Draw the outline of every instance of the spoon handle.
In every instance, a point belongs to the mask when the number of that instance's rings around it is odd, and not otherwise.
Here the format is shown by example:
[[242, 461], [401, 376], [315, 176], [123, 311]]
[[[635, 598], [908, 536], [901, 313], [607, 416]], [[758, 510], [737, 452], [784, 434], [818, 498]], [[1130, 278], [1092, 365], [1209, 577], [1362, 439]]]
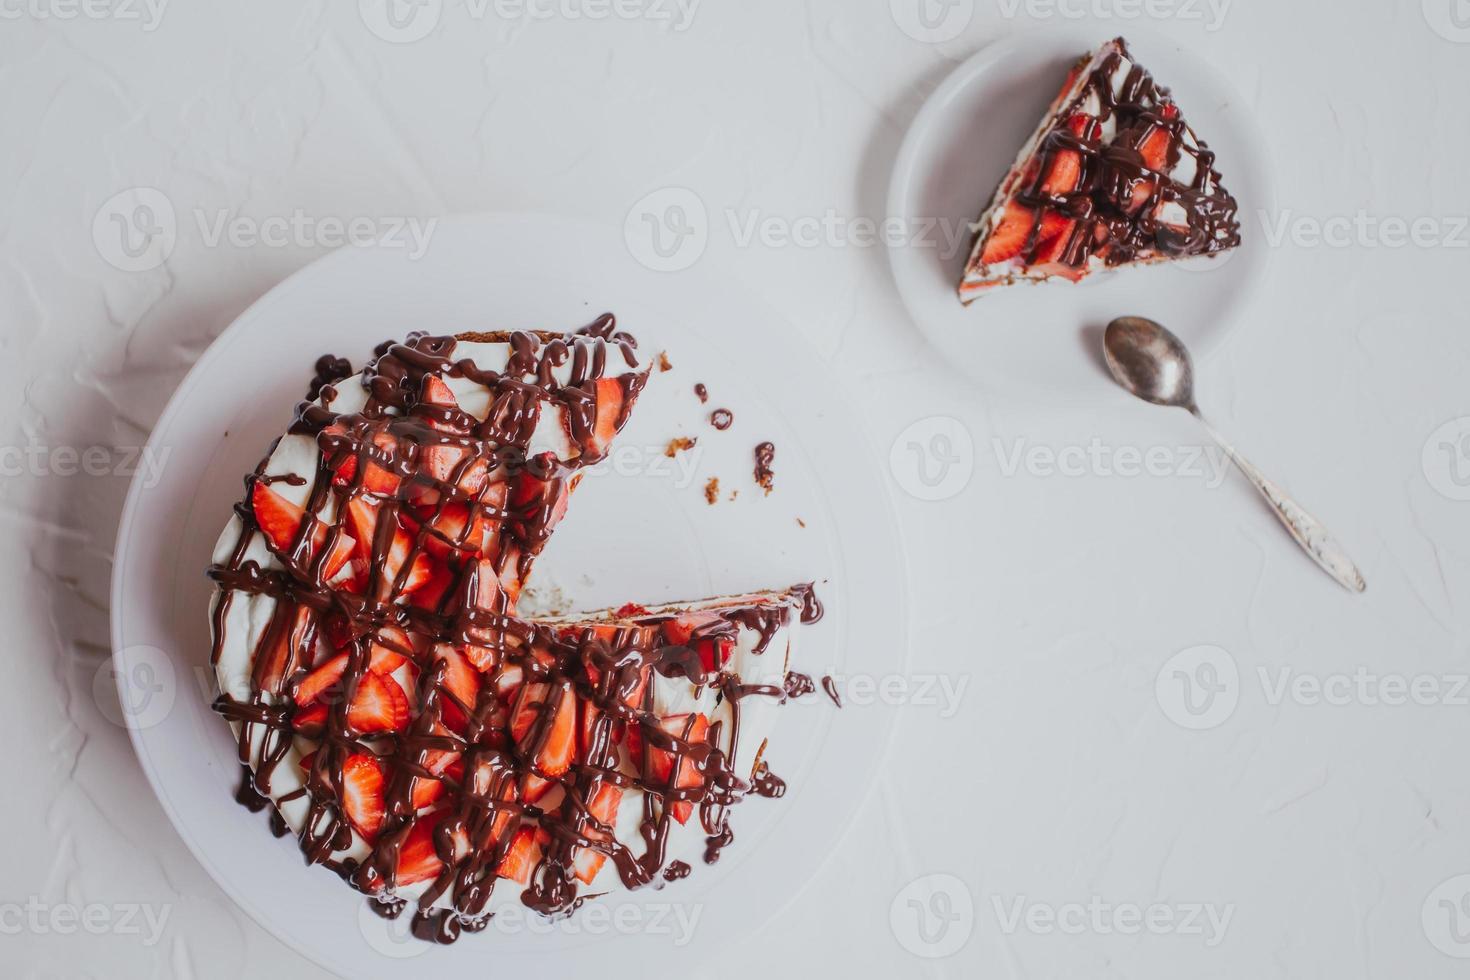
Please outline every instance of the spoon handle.
[[1296, 541], [1319, 566], [1347, 589], [1359, 593], [1366, 591], [1366, 581], [1346, 552], [1333, 538], [1325, 527], [1239, 453], [1212, 425], [1196, 412], [1195, 414], [1209, 434], [1257, 489]]

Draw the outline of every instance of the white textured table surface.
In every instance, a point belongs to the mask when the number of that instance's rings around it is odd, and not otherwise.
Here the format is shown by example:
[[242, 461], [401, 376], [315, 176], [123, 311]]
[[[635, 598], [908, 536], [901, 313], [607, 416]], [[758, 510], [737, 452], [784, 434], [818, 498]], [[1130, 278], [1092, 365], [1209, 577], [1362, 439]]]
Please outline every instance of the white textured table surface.
[[[431, 0], [398, 25], [349, 3], [21, 0], [0, 3], [0, 344], [8, 682], [0, 686], [9, 752], [0, 851], [0, 958], [9, 976], [324, 976], [245, 918], [187, 854], [141, 777], [106, 676], [109, 554], [135, 454], [176, 383], [211, 340], [260, 293], [327, 250], [338, 227], [482, 210], [544, 210], [620, 224], [649, 193], [688, 187], [711, 215], [704, 257], [784, 308], [861, 399], [877, 453], [898, 444], [889, 471], [909, 554], [915, 642], [897, 738], [868, 807], [790, 912], [740, 949], [694, 950], [695, 974], [1060, 977], [1460, 977], [1469, 955], [1470, 808], [1470, 341], [1467, 326], [1470, 7], [1465, 1], [933, 0], [942, 41], [917, 40], [915, 5], [904, 0], [719, 0], [523, 3]], [[1092, 18], [1099, 37], [1146, 27], [1235, 72], [1272, 142], [1282, 211], [1246, 217], [1247, 233], [1272, 238], [1272, 272], [1222, 352], [1201, 366], [1202, 397], [1218, 422], [1348, 543], [1372, 585], [1366, 598], [1350, 598], [1296, 554], [1242, 482], [1199, 465], [1189, 421], [1113, 396], [1086, 410], [979, 391], [948, 373], [899, 308], [881, 246], [742, 244], [746, 221], [880, 218], [896, 146], [920, 101], [956, 62], [999, 36]], [[122, 250], [123, 232], [164, 218], [156, 198], [109, 200], [136, 187], [155, 188], [174, 213], [175, 240], [163, 265]]]

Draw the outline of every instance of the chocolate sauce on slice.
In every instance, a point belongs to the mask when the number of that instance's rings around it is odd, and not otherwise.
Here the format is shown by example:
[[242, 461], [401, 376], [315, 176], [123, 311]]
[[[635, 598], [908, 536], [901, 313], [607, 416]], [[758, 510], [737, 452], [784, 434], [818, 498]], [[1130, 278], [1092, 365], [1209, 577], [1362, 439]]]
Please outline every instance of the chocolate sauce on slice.
[[[252, 691], [242, 699], [220, 695], [214, 709], [238, 727], [239, 758], [246, 771], [238, 799], [255, 810], [271, 807], [272, 784], [302, 736], [314, 747], [303, 788], [280, 797], [280, 804], [307, 804], [299, 845], [307, 862], [328, 868], [368, 895], [378, 915], [402, 915], [399, 868], [412, 866], [426, 884], [410, 931], [425, 942], [446, 943], [483, 928], [498, 874], [525, 831], [539, 848], [521, 902], [546, 917], [570, 915], [589, 897], [579, 892], [579, 861], [598, 854], [630, 890], [688, 871], [665, 857], [676, 810], [693, 810], [711, 841], [707, 861], [733, 840], [728, 811], [750, 794], [774, 795], [774, 777], [747, 782], [734, 771], [742, 699], [792, 697], [788, 687], [743, 686], [717, 662], [705, 663], [700, 646], [754, 630], [760, 654], [792, 619], [811, 622], [821, 611], [810, 585], [743, 607], [712, 609], [676, 644], [665, 633], [670, 617], [628, 610], [633, 619], [582, 624], [535, 622], [516, 617], [514, 595], [553, 531], [578, 471], [607, 452], [607, 430], [622, 428], [647, 374], [617, 376], [622, 402], [614, 418], [600, 401], [618, 360], [636, 365], [636, 343], [607, 316], [575, 335], [498, 334], [511, 352], [501, 373], [456, 356], [456, 338], [417, 336], [381, 346], [362, 378], [368, 402], [361, 412], [341, 415], [320, 404], [300, 404], [291, 432], [315, 438], [321, 452], [312, 479], [265, 476], [269, 455], [246, 480], [236, 545], [208, 573], [219, 589], [213, 614], [213, 662], [221, 656], [230, 606], [237, 596], [268, 596], [275, 607], [253, 653]], [[730, 717], [697, 732], [693, 714], [675, 731], [651, 711], [654, 673], [713, 688], [731, 704]], [[379, 733], [353, 711], [363, 685], [398, 684], [373, 670], [384, 655], [409, 661], [417, 684], [404, 693], [408, 725]], [[362, 861], [338, 859], [355, 839], [345, 785], [365, 767], [382, 775], [384, 813]], [[599, 798], [636, 787], [644, 792], [641, 851], [615, 838], [598, 815]], [[562, 409], [579, 455], [571, 463], [527, 451], [540, 414], [553, 405]], [[311, 486], [294, 534], [258, 513], [280, 482]], [[490, 410], [483, 421], [460, 411], [436, 380], [466, 378], [490, 390]], [[577, 761], [564, 771], [543, 771], [541, 760], [563, 733], [563, 711], [576, 710]], [[301, 698], [303, 685], [328, 663], [341, 667], [325, 693]], [[252, 542], [264, 537], [281, 568], [266, 569], [246, 557]], [[622, 766], [619, 745], [636, 737], [643, 750], [641, 771]], [[426, 814], [417, 792], [437, 779], [445, 791]], [[330, 526], [318, 518], [324, 511], [348, 516]], [[318, 366], [323, 378], [345, 369], [333, 363]], [[272, 808], [274, 827], [286, 830], [278, 808]]]

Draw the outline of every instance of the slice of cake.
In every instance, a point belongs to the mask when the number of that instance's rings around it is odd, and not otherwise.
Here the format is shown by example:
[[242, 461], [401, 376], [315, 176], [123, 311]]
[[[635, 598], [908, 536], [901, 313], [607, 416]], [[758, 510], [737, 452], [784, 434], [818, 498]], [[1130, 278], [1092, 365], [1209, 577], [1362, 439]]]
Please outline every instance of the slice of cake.
[[989, 288], [1010, 283], [1061, 278], [1076, 282], [1096, 271], [1220, 253], [1241, 244], [1237, 202], [1221, 185], [1214, 154], [1189, 126], [1177, 104], [1130, 55], [1125, 40], [1117, 38], [1077, 64], [977, 224], [977, 239], [960, 287], [960, 299], [968, 304]]

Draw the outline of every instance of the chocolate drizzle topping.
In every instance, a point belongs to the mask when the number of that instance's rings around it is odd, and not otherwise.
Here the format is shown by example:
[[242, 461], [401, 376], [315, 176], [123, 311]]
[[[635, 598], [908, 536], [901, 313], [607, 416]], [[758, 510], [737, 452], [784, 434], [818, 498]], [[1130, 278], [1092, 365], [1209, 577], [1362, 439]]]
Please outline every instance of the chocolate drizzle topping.
[[[208, 573], [220, 589], [212, 613], [214, 662], [221, 660], [231, 604], [251, 595], [273, 599], [273, 610], [255, 645], [248, 696], [220, 695], [214, 709], [237, 726], [242, 779], [238, 800], [253, 810], [306, 802], [299, 844], [308, 863], [327, 866], [369, 897], [376, 912], [392, 919], [407, 907], [398, 889], [426, 882], [411, 929], [415, 937], [441, 944], [484, 928], [496, 882], [510, 879], [524, 905], [546, 916], [570, 915], [587, 898], [578, 889], [607, 861], [629, 889], [688, 875], [688, 864], [666, 860], [672, 826], [695, 818], [708, 836], [707, 862], [733, 840], [728, 811], [749, 795], [779, 797], [785, 786], [763, 766], [737, 774], [741, 701], [753, 695], [783, 700], [811, 692], [811, 679], [792, 673], [781, 688], [746, 686], [724, 668], [729, 649], [749, 630], [762, 656], [785, 625], [820, 619], [821, 605], [810, 585], [690, 612], [651, 614], [635, 606], [595, 621], [533, 621], [515, 615], [521, 585], [561, 517], [581, 467], [600, 460], [627, 418], [648, 374], [616, 371], [637, 366], [636, 345], [607, 315], [576, 335], [516, 333], [461, 336], [509, 346], [508, 364], [499, 374], [456, 355], [457, 338], [417, 336], [383, 346], [361, 377], [368, 401], [360, 413], [338, 414], [311, 399], [299, 405], [290, 432], [314, 438], [320, 451], [312, 480], [266, 475], [269, 454], [246, 480], [236, 544]], [[654, 676], [686, 680], [729, 703], [729, 716], [712, 722], [702, 714], [660, 718], [653, 710]], [[551, 405], [561, 410], [573, 459], [528, 451], [538, 422]], [[625, 790], [642, 789], [641, 851], [616, 837], [610, 820]], [[465, 378], [490, 390], [489, 410], [483, 421], [462, 411], [444, 381]], [[305, 751], [303, 788], [279, 795], [270, 787], [294, 746]], [[319, 394], [351, 367], [324, 357], [311, 390]], [[302, 508], [283, 503], [272, 486], [311, 487]], [[265, 568], [247, 555], [262, 538], [281, 568]], [[371, 846], [361, 861], [341, 859], [355, 832]], [[288, 829], [277, 809], [273, 826]]]

